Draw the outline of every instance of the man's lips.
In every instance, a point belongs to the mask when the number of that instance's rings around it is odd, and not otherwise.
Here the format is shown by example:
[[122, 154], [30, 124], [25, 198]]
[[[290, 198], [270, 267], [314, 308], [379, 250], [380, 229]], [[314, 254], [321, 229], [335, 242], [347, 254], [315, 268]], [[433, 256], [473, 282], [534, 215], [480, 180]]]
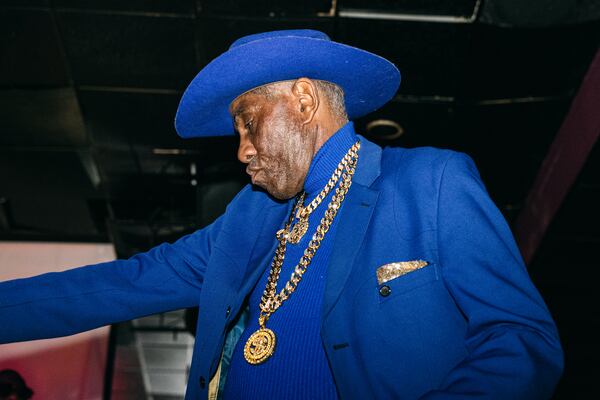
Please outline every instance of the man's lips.
[[258, 169], [247, 167], [246, 170], [247, 174], [250, 175], [252, 183], [255, 184], [256, 184], [256, 177], [261, 170], [259, 169]]

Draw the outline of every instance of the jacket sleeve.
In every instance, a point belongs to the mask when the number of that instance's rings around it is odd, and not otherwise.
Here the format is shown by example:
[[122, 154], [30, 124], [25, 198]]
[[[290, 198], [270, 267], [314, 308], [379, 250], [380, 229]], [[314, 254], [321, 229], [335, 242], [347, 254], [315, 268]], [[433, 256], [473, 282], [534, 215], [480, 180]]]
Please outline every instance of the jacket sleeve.
[[138, 254], [126, 260], [121, 260], [82, 267], [58, 273], [49, 273], [30, 278], [13, 280], [0, 283], [0, 343], [4, 343], [54, 337], [69, 335], [113, 323], [165, 311], [197, 305], [206, 265], [221, 224], [222, 217], [213, 224], [192, 234], [183, 237], [172, 244], [162, 244], [145, 253]]
[[447, 162], [440, 183], [438, 210], [438, 247], [442, 276], [446, 286], [468, 323], [466, 342], [469, 355], [451, 371], [440, 388], [425, 395], [423, 399], [546, 399], [551, 397], [563, 369], [563, 356], [556, 327], [540, 295], [531, 281], [507, 224], [487, 193], [472, 160], [463, 154], [454, 153]]

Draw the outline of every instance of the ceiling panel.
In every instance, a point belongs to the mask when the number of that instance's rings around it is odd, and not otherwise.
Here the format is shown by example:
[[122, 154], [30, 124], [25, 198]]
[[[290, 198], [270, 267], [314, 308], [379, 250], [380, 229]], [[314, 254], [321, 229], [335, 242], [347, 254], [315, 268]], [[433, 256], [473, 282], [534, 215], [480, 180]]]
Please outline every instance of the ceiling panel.
[[81, 162], [78, 152], [20, 151], [0, 149], [0, 197], [7, 199], [15, 230], [24, 232], [36, 230], [50, 234], [59, 234], [85, 235], [97, 233], [87, 207], [87, 199], [98, 196]]
[[186, 158], [193, 158], [204, 165], [221, 162], [223, 155], [235, 161], [238, 140], [236, 136], [195, 139], [180, 139], [174, 128], [174, 118], [180, 95], [137, 93], [126, 93], [84, 90], [80, 92], [80, 100], [90, 134], [95, 146], [111, 150], [134, 154], [138, 157], [161, 157], [165, 155], [176, 155]]
[[464, 82], [466, 95], [478, 98], [499, 98], [569, 94], [579, 86], [580, 80], [587, 68], [600, 42], [600, 24], [589, 24], [581, 26], [571, 26], [537, 29], [507, 29], [480, 25], [471, 34], [471, 45], [468, 58], [464, 62]]
[[151, 148], [134, 146], [130, 149], [95, 148], [94, 155], [99, 167], [103, 182], [113, 197], [128, 197], [130, 193], [137, 193], [136, 196], [145, 191], [164, 190], [160, 188], [165, 185], [190, 186], [215, 183], [225, 179], [238, 179], [248, 183], [248, 178], [243, 169], [243, 165], [237, 160], [236, 155], [237, 144], [235, 138], [220, 138], [216, 140], [200, 140], [196, 149], [186, 153], [177, 155], [163, 154], [156, 154]]
[[0, 90], [0, 145], [23, 146], [83, 146], [88, 144], [87, 136], [74, 89], [68, 88], [56, 89], [34, 90]]
[[[399, 67], [403, 80], [399, 90], [400, 94], [412, 94], [447, 95], [461, 97], [473, 97], [482, 99], [558, 95], [568, 94], [576, 88], [600, 42], [600, 23], [539, 29], [507, 29], [482, 25], [460, 24], [441, 24], [409, 22], [379, 21], [343, 18], [338, 22], [336, 38], [343, 42], [383, 55]], [[387, 40], [373, 40], [378, 37]]]
[[45, 195], [73, 197], [94, 195], [96, 192], [81, 162], [79, 153], [75, 151], [37, 151], [0, 148], [0, 189], [3, 195], [12, 194], [24, 197], [36, 194]]
[[192, 168], [191, 164], [196, 162], [189, 156], [162, 154], [153, 154], [152, 149], [140, 148], [136, 148], [135, 150], [142, 173], [150, 175], [157, 175], [168, 176], [180, 182], [190, 182], [192, 178], [191, 173]]
[[532, 1], [510, 0], [488, 0], [482, 2], [479, 20], [485, 23], [495, 24], [503, 26], [536, 27], [544, 26], [573, 24], [600, 19], [600, 3], [596, 0], [542, 0]]
[[113, 181], [121, 178], [126, 179], [139, 176], [140, 172], [137, 160], [132, 150], [128, 148], [110, 148], [94, 147], [94, 157], [98, 164], [100, 173], [104, 184], [108, 183], [110, 185]]
[[387, 21], [379, 21], [375, 24], [372, 20], [356, 19], [341, 19], [338, 24], [336, 39], [340, 41], [372, 52], [385, 57], [396, 64], [402, 75], [402, 82], [398, 93], [407, 94], [420, 94], [455, 95], [461, 87], [463, 77], [461, 72], [466, 54], [468, 42], [468, 28], [462, 25], [445, 24], [402, 23]]
[[[272, 30], [287, 29], [316, 29], [324, 32], [332, 36], [333, 34], [334, 23], [333, 19], [304, 19], [300, 18], [288, 19], [250, 19], [230, 17], [204, 17], [198, 19], [198, 24], [202, 62], [204, 64], [226, 51], [233, 42], [243, 36]], [[220, 33], [215, 36], [215, 32]], [[240, 59], [240, 63], [244, 62]]]
[[450, 1], [444, 0], [422, 0], [418, 1], [410, 0], [338, 0], [338, 9], [355, 9], [375, 11], [390, 13], [422, 14], [427, 15], [446, 15], [469, 16], [472, 14], [477, 0], [454, 0]]
[[48, 6], [49, 4], [49, 0], [0, 0], [0, 6], [16, 6], [20, 7], [39, 6]]
[[197, 71], [194, 38], [194, 24], [191, 18], [164, 18], [152, 16], [126, 15], [101, 15], [62, 11], [58, 13], [75, 83], [79, 85], [156, 88], [169, 89], [179, 89], [184, 88]]
[[173, 148], [183, 148], [191, 146], [191, 142], [180, 139], [177, 135], [174, 128], [174, 116], [179, 102], [180, 94], [131, 93], [123, 92], [84, 90], [80, 90], [79, 97], [89, 130], [95, 144], [113, 148], [120, 148], [134, 144]]
[[298, 2], [293, 2], [289, 1], [285, 2], [274, 0], [257, 0], [253, 1], [239, 0], [205, 0], [200, 2], [200, 11], [204, 14], [237, 15], [250, 17], [261, 16], [276, 17], [315, 16], [320, 12], [329, 12], [332, 3], [331, 0], [310, 0]]
[[54, 6], [58, 8], [69, 8], [87, 10], [104, 10], [149, 12], [164, 13], [179, 13], [194, 14], [196, 0], [129, 0], [125, 1], [121, 0], [53, 0]]
[[6, 9], [0, 8], [0, 86], [9, 87], [64, 86], [68, 84], [69, 80], [61, 50], [60, 43], [50, 12], [46, 10]]

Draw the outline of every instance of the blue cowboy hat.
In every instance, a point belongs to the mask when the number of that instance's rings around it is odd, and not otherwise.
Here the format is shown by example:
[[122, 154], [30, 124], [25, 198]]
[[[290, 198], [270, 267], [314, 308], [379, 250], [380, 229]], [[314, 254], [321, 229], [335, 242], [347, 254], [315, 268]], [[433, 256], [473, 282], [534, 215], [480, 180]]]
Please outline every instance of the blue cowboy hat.
[[256, 34], [243, 37], [234, 42], [227, 51], [208, 64], [199, 72], [186, 89], [180, 102], [175, 119], [175, 126], [179, 136], [184, 138], [234, 135], [233, 122], [228, 110], [230, 103], [240, 95], [261, 85], [304, 77], [332, 82], [344, 89], [346, 110], [350, 119], [359, 117], [378, 109], [392, 98], [399, 87], [400, 73], [391, 62], [367, 51], [332, 41], [325, 33], [313, 30], [282, 30]]

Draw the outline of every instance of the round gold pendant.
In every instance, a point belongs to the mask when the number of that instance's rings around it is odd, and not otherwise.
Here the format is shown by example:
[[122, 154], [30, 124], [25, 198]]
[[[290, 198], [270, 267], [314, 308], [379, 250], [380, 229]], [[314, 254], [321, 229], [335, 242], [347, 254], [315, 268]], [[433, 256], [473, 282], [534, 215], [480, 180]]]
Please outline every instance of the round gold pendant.
[[254, 365], [263, 363], [273, 354], [275, 349], [276, 339], [274, 332], [272, 330], [265, 328], [261, 328], [249, 337], [244, 347], [244, 356], [247, 362]]
[[306, 219], [301, 219], [297, 221], [297, 222], [291, 230], [291, 231], [288, 238], [289, 242], [296, 244], [299, 242], [307, 231], [309, 226], [308, 220]]

